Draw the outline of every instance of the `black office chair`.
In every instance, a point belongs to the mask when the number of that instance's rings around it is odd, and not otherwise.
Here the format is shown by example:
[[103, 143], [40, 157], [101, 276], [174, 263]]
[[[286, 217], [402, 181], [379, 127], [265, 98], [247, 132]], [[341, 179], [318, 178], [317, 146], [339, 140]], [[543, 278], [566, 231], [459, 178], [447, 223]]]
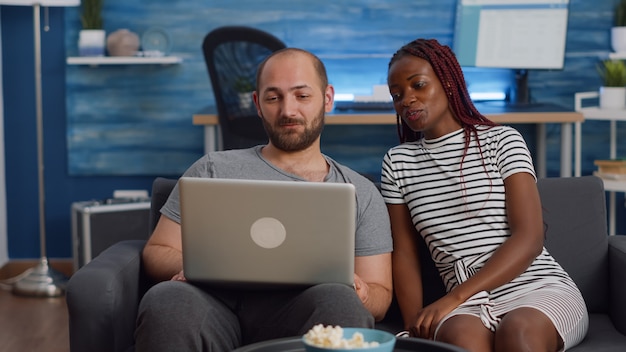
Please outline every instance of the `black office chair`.
[[215, 29], [205, 36], [202, 47], [215, 98], [221, 133], [223, 149], [235, 149], [249, 147], [267, 142], [267, 137], [261, 121], [258, 116], [251, 97], [256, 85], [256, 72], [258, 64], [271, 53], [287, 46], [282, 41], [269, 33], [253, 28], [242, 26], [226, 26]]

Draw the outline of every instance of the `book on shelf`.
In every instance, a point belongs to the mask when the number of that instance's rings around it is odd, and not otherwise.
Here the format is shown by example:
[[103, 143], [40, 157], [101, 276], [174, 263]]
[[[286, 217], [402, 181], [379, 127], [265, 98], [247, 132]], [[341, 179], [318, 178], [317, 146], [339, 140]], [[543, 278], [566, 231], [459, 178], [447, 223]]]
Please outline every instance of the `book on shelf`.
[[595, 160], [594, 163], [599, 169], [593, 173], [598, 176], [606, 179], [619, 180], [626, 180], [626, 159], [612, 159], [610, 160]]

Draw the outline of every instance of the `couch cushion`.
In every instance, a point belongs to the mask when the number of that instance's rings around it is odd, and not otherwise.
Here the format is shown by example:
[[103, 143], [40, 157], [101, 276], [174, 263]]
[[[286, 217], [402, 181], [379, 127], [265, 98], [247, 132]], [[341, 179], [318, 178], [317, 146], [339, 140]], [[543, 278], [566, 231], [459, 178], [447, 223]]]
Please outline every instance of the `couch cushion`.
[[568, 352], [620, 352], [626, 350], [626, 337], [618, 332], [614, 327], [609, 317], [605, 314], [590, 314], [589, 319], [589, 330], [584, 340], [578, 345], [568, 350]]
[[608, 244], [606, 207], [604, 187], [601, 179], [593, 176], [566, 178], [549, 178], [539, 179], [538, 183], [543, 209], [544, 222], [546, 227], [546, 236], [545, 245], [548, 250], [575, 281], [582, 293], [590, 312], [607, 312], [609, 299], [608, 290]]

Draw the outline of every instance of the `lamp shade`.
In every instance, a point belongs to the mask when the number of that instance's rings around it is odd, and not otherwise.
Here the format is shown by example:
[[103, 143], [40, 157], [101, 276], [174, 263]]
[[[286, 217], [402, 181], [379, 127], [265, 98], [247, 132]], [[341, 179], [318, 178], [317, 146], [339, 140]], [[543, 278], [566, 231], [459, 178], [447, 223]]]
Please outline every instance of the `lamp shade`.
[[80, 6], [80, 0], [0, 0], [0, 5], [4, 5], [27, 6], [32, 6], [38, 4], [44, 7], [57, 7], [76, 6]]

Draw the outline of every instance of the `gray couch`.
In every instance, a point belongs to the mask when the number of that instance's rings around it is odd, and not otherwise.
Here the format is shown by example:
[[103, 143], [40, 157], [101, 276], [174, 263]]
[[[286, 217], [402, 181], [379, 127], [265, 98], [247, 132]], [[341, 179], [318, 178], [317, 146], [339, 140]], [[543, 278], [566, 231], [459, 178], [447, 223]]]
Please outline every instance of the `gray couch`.
[[[586, 301], [590, 315], [590, 330], [584, 342], [569, 351], [626, 351], [626, 236], [607, 236], [605, 198], [602, 181], [593, 175], [577, 178], [554, 178], [540, 179], [538, 183], [543, 206], [544, 220], [546, 224], [546, 247], [568, 272], [580, 288]], [[69, 314], [71, 352], [124, 351], [132, 350], [134, 326], [138, 304], [143, 294], [151, 284], [142, 272], [140, 254], [145, 242], [141, 240], [129, 240], [115, 244], [79, 270], [70, 279], [67, 286], [67, 302]], [[427, 303], [434, 300], [443, 293], [443, 286], [422, 245], [424, 261], [425, 299]], [[175, 181], [158, 177], [154, 182], [152, 197], [153, 209], [158, 209], [169, 193]], [[378, 328], [394, 332], [401, 330], [402, 322], [396, 305], [394, 303], [384, 320], [378, 324]], [[155, 223], [158, 212], [153, 211], [151, 222]]]

